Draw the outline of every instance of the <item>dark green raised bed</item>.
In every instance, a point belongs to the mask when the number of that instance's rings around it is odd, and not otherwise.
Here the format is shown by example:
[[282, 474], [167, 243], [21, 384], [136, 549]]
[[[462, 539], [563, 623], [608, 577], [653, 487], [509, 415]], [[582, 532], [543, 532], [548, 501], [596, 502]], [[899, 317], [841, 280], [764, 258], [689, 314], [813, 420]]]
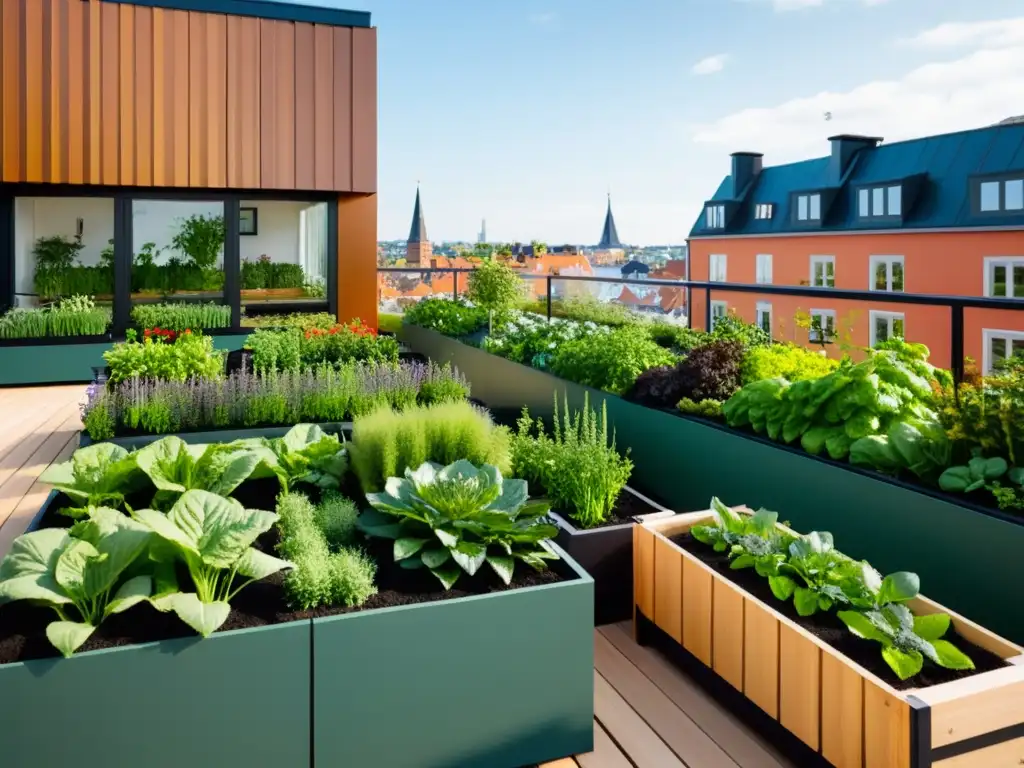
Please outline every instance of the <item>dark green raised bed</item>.
[[184, 766], [308, 767], [309, 763], [311, 680], [310, 671], [311, 621], [305, 621], [215, 634], [204, 640], [187, 638], [86, 653], [69, 658], [0, 665], [0, 763], [11, 768], [35, 768], [78, 765], [111, 768], [180, 768]]
[[[224, 443], [242, 439], [261, 437], [272, 438], [283, 437], [294, 425], [287, 426], [254, 428], [234, 428], [196, 432], [174, 433], [174, 436], [181, 438], [185, 442], [191, 444]], [[80, 437], [80, 445], [85, 446], [95, 442], [110, 442], [130, 450], [140, 448], [169, 435], [165, 434], [144, 435], [125, 437], [118, 437], [102, 441], [93, 441], [84, 431]], [[331, 422], [318, 424], [325, 432], [336, 434], [351, 432], [352, 422]]]
[[1007, 607], [1016, 602], [1017, 586], [1024, 582], [1024, 526], [959, 502], [955, 498], [900, 482], [704, 420], [681, 416], [632, 404], [619, 397], [568, 382], [544, 372], [484, 352], [432, 331], [406, 326], [401, 336], [410, 346], [439, 362], [452, 362], [468, 377], [474, 394], [496, 408], [517, 410], [526, 404], [535, 415], [550, 417], [554, 392], [567, 394], [571, 407], [580, 407], [587, 392], [594, 407], [604, 401], [620, 447], [629, 447], [635, 467], [631, 481], [680, 512], [706, 509], [711, 496], [719, 496], [725, 503], [774, 509], [797, 530], [830, 530], [848, 551], [855, 551], [884, 572], [914, 570], [922, 577], [922, 589], [933, 599], [1016, 643], [1024, 642], [1024, 612]]
[[313, 620], [314, 709], [314, 761], [317, 766], [377, 766], [391, 768], [517, 768], [593, 750], [593, 581], [568, 557], [554, 566], [575, 578], [560, 583], [439, 602], [383, 609]]

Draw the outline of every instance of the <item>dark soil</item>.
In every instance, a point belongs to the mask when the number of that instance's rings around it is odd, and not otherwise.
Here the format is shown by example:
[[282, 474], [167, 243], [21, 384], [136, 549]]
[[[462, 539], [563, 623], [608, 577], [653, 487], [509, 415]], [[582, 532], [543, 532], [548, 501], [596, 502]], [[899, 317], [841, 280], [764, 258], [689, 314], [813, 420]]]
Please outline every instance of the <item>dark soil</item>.
[[[623, 490], [618, 497], [616, 504], [608, 518], [603, 523], [586, 530], [595, 530], [607, 527], [632, 523], [635, 516], [649, 514], [657, 510], [630, 492]], [[560, 510], [554, 509], [561, 516], [569, 520], [575, 526], [579, 525], [571, 513]]]
[[[379, 563], [375, 583], [379, 591], [360, 607], [334, 607], [295, 611], [288, 606], [283, 587], [284, 573], [279, 573], [244, 588], [233, 601], [231, 614], [218, 632], [283, 623], [381, 608], [438, 601], [560, 582], [575, 577], [557, 563], [548, 571], [538, 572], [518, 562], [512, 584], [506, 587], [489, 568], [482, 569], [473, 579], [463, 574], [452, 590], [445, 591], [438, 580], [427, 570], [408, 570], [395, 565], [392, 558], [393, 541], [368, 540], [363, 547]], [[146, 603], [107, 619], [76, 653], [157, 641], [196, 636], [193, 630], [171, 613], [161, 614]], [[56, 657], [60, 654], [51, 646], [45, 635], [46, 625], [58, 617], [51, 609], [16, 601], [0, 607], [0, 664]], [[276, 480], [248, 482], [235, 497], [250, 507], [273, 508], [278, 491]], [[68, 527], [71, 519], [56, 512], [58, 505], [51, 505], [38, 527]], [[271, 530], [257, 542], [259, 548], [272, 553], [277, 539], [276, 530]], [[187, 572], [179, 573], [179, 583], [189, 585]]]
[[251, 351], [244, 349], [229, 351], [226, 357], [226, 371], [227, 375], [244, 370], [247, 373], [252, 374], [254, 371]]
[[757, 575], [753, 569], [731, 570], [727, 553], [719, 553], [694, 539], [690, 533], [672, 537], [672, 541], [722, 575], [826, 643], [845, 656], [898, 690], [925, 688], [1008, 666], [1002, 658], [964, 639], [951, 627], [944, 638], [951, 642], [974, 662], [976, 669], [964, 671], [944, 669], [926, 659], [922, 670], [917, 676], [902, 682], [882, 659], [880, 644], [859, 638], [851, 633], [833, 611], [817, 613], [809, 617], [802, 617], [797, 614], [792, 600], [783, 602], [774, 597], [767, 580]]

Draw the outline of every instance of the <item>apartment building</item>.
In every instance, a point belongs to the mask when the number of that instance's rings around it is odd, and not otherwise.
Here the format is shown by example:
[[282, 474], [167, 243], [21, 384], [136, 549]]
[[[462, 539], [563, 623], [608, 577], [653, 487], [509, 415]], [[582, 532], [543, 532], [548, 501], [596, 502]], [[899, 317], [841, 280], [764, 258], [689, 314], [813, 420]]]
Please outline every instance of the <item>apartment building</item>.
[[[881, 138], [850, 135], [831, 136], [829, 156], [764, 168], [761, 153], [738, 152], [731, 155], [731, 171], [702, 210], [690, 236], [691, 279], [750, 284], [799, 285], [873, 292], [878, 298], [870, 302], [721, 292], [711, 293], [713, 318], [731, 312], [771, 330], [775, 338], [805, 343], [828, 342], [829, 355], [841, 355], [841, 345], [869, 346], [894, 335], [929, 345], [935, 364], [950, 365], [950, 311], [946, 308], [886, 302], [886, 295], [898, 292], [1015, 298], [1024, 302], [1024, 123], [1004, 123], [979, 129], [885, 144]], [[964, 316], [964, 353], [987, 371], [1000, 358], [1024, 352], [1024, 312], [996, 309], [966, 309]], [[691, 308], [695, 327], [704, 323], [705, 292], [694, 291]]]

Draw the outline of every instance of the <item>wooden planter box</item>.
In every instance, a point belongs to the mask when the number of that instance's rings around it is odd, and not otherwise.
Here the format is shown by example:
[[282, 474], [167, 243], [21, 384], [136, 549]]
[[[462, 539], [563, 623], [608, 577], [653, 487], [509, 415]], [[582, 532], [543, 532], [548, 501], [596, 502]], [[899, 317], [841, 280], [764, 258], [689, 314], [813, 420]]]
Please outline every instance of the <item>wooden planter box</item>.
[[1011, 662], [1012, 666], [924, 689], [898, 691], [713, 570], [669, 539], [714, 518], [710, 510], [648, 521], [634, 528], [635, 627], [653, 626], [697, 661], [759, 708], [772, 721], [836, 768], [1012, 768], [1024, 757], [1024, 650], [922, 596], [908, 604], [916, 614], [949, 613], [959, 635]]
[[[631, 618], [633, 610], [633, 522], [591, 529], [577, 529], [565, 513], [552, 512], [548, 515], [554, 520], [559, 529], [555, 542], [564, 550], [590, 575], [594, 582], [594, 624], [598, 626], [625, 621]], [[646, 520], [675, 514], [645, 499], [651, 505], [652, 512], [642, 517]], [[623, 493], [639, 494], [627, 487]]]

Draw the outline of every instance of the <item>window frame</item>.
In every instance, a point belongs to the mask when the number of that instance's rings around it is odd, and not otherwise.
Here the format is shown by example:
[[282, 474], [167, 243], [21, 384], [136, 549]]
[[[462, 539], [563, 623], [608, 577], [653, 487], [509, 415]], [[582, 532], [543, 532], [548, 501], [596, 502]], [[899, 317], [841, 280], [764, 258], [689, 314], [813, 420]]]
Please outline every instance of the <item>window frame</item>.
[[705, 211], [705, 227], [708, 229], [723, 229], [725, 225], [725, 205], [718, 203], [707, 204]]
[[[904, 182], [900, 181], [866, 185], [857, 188], [856, 209], [856, 216], [857, 220], [891, 221], [903, 219]], [[899, 199], [899, 210], [893, 212], [893, 198], [895, 194]]]
[[1001, 339], [1008, 342], [1017, 341], [1024, 341], [1024, 331], [1018, 331], [997, 329], [983, 328], [982, 332], [983, 350], [982, 348], [983, 375], [989, 375], [992, 371], [993, 362], [991, 358], [991, 342], [996, 339]]
[[[708, 282], [727, 282], [727, 254], [716, 253], [714, 254], [709, 254], [709, 261]], [[721, 279], [714, 277], [715, 270], [714, 265], [721, 263], [721, 271], [722, 275]]]
[[[831, 288], [835, 288], [836, 276], [836, 257], [833, 255], [811, 254], [809, 258], [809, 265], [810, 269], [809, 280], [810, 287]], [[832, 273], [832, 285], [818, 285], [815, 281], [815, 263], [827, 264], [831, 263], [833, 268]]]
[[[711, 316], [711, 328], [707, 329], [709, 332], [714, 329], [716, 319], [720, 317], [728, 317], [728, 302], [724, 300], [710, 300]], [[716, 312], [716, 310], [720, 310], [720, 312]]]
[[765, 331], [772, 336], [773, 322], [773, 311], [771, 302], [760, 301], [755, 304], [755, 324], [763, 330], [765, 330], [761, 322], [762, 317], [766, 314], [768, 321], [768, 329]]
[[[832, 319], [832, 330], [833, 338], [837, 335], [837, 317], [836, 310], [832, 309], [817, 309], [811, 308], [808, 313], [813, 322], [814, 316], [829, 317]], [[808, 328], [808, 343], [821, 344], [823, 340], [814, 338], [813, 334], [815, 333], [814, 328]], [[831, 341], [825, 340], [825, 344], [834, 343], [834, 339]]]
[[757, 203], [755, 206], [755, 220], [771, 220], [774, 215], [774, 203]]
[[[822, 220], [822, 196], [821, 192], [800, 192], [794, 194], [794, 208], [793, 215], [794, 221], [800, 224], [812, 224], [816, 223], [820, 224]], [[813, 211], [815, 204], [817, 207], [817, 216], [813, 215]]]
[[884, 319], [888, 321], [889, 334], [888, 338], [892, 338], [894, 323], [896, 319], [903, 321], [904, 333], [902, 338], [906, 339], [906, 316], [904, 312], [900, 312], [883, 310], [869, 310], [869, 347], [874, 348], [879, 341], [877, 337], [876, 320]]
[[[970, 191], [971, 211], [973, 215], [981, 217], [997, 217], [1001, 216], [1024, 217], [1024, 204], [1019, 208], [1006, 208], [1007, 186], [1012, 183], [1020, 182], [1024, 188], [1024, 172], [1018, 170], [1005, 173], [976, 177], [970, 180]], [[982, 208], [982, 202], [983, 198], [982, 191], [988, 185], [995, 185], [996, 193], [996, 208]]]
[[[755, 283], [760, 284], [769, 285], [773, 284], [773, 256], [769, 253], [759, 253], [755, 255]], [[768, 279], [762, 279], [762, 272], [766, 272]], [[761, 270], [764, 263], [768, 266], [766, 270]]]
[[[905, 257], [902, 255], [871, 255], [869, 258], [869, 269], [868, 290], [880, 293], [906, 293], [906, 272]], [[885, 263], [887, 266], [887, 288], [881, 289], [875, 287], [875, 278], [876, 266], [880, 263]], [[903, 276], [904, 284], [902, 290], [896, 290], [892, 287], [894, 283], [892, 265], [898, 262], [903, 268]]]
[[997, 296], [993, 294], [994, 282], [994, 269], [999, 266], [1005, 266], [1008, 272], [1007, 285], [1008, 291], [1013, 282], [1013, 273], [1017, 268], [1024, 269], [1024, 256], [986, 256], [983, 260], [984, 267], [983, 284], [983, 292], [985, 297], [996, 298], [1023, 298], [1009, 295], [1003, 296]]

